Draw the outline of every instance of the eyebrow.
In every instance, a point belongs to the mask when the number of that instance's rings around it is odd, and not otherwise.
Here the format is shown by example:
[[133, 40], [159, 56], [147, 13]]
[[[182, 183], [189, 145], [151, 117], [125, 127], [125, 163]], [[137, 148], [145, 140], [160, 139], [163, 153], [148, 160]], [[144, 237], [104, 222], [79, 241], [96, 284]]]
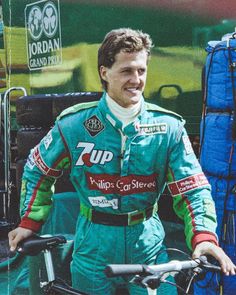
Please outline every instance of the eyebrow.
[[[131, 67], [126, 66], [128, 67], [122, 67], [121, 70], [128, 70], [133, 69], [132, 65]], [[140, 69], [146, 69], [146, 67], [142, 66], [143, 67], [138, 67], [138, 69], [142, 68]]]

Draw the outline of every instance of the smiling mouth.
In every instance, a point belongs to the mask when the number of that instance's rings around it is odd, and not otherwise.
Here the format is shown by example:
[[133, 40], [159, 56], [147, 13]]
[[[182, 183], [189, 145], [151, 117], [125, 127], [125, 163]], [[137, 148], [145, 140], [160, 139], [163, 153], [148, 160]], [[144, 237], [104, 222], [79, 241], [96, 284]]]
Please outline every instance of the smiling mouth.
[[139, 91], [139, 87], [128, 87], [130, 88], [126, 88], [126, 90], [132, 93]]

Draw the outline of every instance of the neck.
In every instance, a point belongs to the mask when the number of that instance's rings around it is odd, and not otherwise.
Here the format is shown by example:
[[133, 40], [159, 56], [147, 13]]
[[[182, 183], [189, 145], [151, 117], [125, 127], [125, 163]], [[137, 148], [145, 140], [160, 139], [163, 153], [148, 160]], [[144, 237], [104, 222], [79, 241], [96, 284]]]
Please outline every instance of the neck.
[[121, 106], [117, 103], [107, 94], [106, 96], [106, 100], [109, 108], [112, 113], [123, 123], [123, 127], [124, 127], [135, 120], [135, 119], [140, 112], [141, 108], [141, 100], [137, 103], [128, 108], [125, 108]]

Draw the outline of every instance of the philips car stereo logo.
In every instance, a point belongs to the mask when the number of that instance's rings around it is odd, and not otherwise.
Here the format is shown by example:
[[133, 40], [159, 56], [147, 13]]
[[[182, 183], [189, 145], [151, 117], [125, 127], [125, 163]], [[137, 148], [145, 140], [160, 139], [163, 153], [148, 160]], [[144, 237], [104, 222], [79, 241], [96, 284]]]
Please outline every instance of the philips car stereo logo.
[[60, 19], [59, 0], [47, 1], [43, 0], [26, 5], [25, 12], [25, 24], [27, 35], [27, 45], [28, 61], [28, 65], [31, 70], [38, 69], [45, 67], [61, 64], [62, 60], [62, 53], [61, 34]]

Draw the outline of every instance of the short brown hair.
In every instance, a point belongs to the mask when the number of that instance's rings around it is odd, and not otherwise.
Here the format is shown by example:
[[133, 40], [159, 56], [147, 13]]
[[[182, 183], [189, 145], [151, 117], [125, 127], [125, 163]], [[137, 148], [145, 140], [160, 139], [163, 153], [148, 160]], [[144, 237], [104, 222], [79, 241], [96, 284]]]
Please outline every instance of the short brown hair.
[[100, 73], [100, 67], [103, 66], [111, 68], [115, 61], [115, 57], [121, 50], [127, 52], [137, 52], [142, 50], [146, 50], [148, 57], [150, 56], [150, 51], [152, 46], [152, 41], [149, 35], [139, 30], [135, 30], [128, 28], [119, 28], [121, 29], [116, 29], [109, 32], [105, 37], [98, 51], [98, 70], [102, 85], [105, 90], [107, 90], [107, 82], [102, 79]]

